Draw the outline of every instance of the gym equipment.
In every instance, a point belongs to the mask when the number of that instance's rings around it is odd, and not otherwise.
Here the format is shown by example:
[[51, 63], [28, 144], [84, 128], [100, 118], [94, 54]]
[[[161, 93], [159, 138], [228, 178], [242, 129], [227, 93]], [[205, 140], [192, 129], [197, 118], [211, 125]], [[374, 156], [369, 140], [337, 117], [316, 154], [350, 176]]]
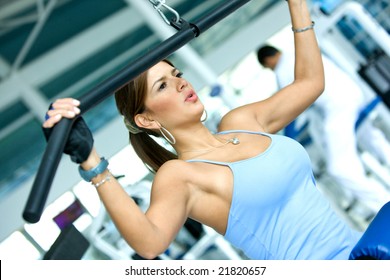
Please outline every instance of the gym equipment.
[[390, 260], [390, 202], [389, 202], [383, 206], [372, 221], [363, 235], [352, 251], [349, 258], [351, 260]]

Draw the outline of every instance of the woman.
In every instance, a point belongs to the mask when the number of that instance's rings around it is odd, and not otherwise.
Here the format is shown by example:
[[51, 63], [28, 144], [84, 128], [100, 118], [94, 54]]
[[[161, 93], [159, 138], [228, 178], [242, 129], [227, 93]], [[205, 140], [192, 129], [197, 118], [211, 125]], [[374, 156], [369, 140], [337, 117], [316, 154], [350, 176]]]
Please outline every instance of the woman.
[[[329, 205], [316, 188], [312, 174], [310, 161], [302, 146], [290, 139], [274, 134], [294, 119], [317, 99], [324, 87], [322, 63], [306, 1], [300, 0], [289, 0], [288, 4], [294, 33], [296, 53], [295, 81], [268, 99], [238, 108], [225, 115], [220, 123], [220, 133], [213, 135], [200, 121], [204, 108], [191, 84], [183, 78], [181, 73], [167, 61], [162, 61], [138, 77], [116, 93], [117, 107], [123, 116], [130, 133], [130, 140], [136, 152], [149, 167], [156, 171], [151, 193], [150, 206], [145, 215], [106, 169], [107, 165], [93, 148], [86, 160], [81, 161], [80, 169], [83, 177], [95, 185], [101, 199], [123, 237], [136, 252], [145, 258], [152, 259], [166, 250], [188, 217], [210, 226], [223, 235], [250, 258], [257, 259], [346, 259], [360, 234], [351, 231], [332, 211]], [[63, 117], [73, 117], [79, 113], [78, 102], [72, 99], [64, 99], [54, 102], [43, 127], [49, 129]], [[157, 148], [148, 134], [164, 136], [172, 145], [178, 156], [167, 151], [156, 154]]]

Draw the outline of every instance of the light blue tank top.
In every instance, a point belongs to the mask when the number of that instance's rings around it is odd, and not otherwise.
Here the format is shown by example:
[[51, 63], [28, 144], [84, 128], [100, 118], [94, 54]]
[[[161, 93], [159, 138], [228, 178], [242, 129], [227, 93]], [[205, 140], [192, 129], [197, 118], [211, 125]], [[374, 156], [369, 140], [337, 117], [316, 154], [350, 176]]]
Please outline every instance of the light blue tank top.
[[250, 131], [235, 130], [222, 132], [218, 134], [237, 133], [247, 133], [263, 135], [271, 138], [271, 144], [264, 152], [252, 158], [230, 163], [205, 160], [199, 159], [189, 160], [189, 162], [202, 162], [227, 166], [231, 169], [234, 179], [233, 194], [225, 238], [252, 259], [315, 259], [319, 260], [334, 259], [347, 259], [353, 247], [363, 233], [352, 230], [331, 208], [330, 204], [317, 188], [312, 171], [311, 161], [306, 151], [297, 141], [284, 136]]

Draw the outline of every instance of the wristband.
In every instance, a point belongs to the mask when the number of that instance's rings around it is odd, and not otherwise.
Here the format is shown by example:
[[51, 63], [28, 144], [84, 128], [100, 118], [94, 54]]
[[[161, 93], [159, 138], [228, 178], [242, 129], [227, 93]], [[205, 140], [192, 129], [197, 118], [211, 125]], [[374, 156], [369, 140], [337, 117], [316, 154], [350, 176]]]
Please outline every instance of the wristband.
[[100, 163], [95, 167], [89, 170], [84, 170], [80, 165], [78, 169], [80, 174], [80, 175], [85, 181], [90, 182], [93, 180], [91, 179], [102, 173], [106, 170], [109, 164], [107, 160], [103, 157], [102, 156]]

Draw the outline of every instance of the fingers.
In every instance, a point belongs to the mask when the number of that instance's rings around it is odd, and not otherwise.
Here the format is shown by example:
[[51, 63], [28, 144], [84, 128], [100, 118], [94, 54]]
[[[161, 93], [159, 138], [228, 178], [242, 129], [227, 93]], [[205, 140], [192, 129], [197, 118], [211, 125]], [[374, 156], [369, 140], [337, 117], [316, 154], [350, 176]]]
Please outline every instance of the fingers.
[[47, 128], [51, 128], [52, 127], [57, 123], [64, 117], [69, 118], [73, 118], [77, 115], [80, 114], [80, 109], [77, 107], [81, 104], [78, 100], [71, 98], [66, 98], [62, 99], [59, 99], [52, 103], [51, 108], [50, 106], [51, 109], [47, 111], [45, 118], [46, 118], [45, 122], [43, 123], [43, 127]]
[[59, 114], [64, 117], [71, 118], [75, 117], [76, 115], [80, 113], [80, 109], [77, 107], [81, 104], [78, 100], [70, 98], [66, 98], [64, 99], [60, 99], [55, 101], [51, 106], [52, 109], [48, 111], [48, 112], [49, 117]]

